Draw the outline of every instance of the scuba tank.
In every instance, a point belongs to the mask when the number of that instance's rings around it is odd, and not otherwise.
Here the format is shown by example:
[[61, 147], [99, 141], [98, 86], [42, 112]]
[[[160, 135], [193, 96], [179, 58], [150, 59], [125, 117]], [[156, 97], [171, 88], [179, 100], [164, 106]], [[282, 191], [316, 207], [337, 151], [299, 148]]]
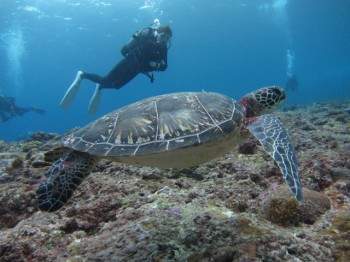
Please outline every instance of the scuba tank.
[[[160, 21], [159, 19], [155, 19], [152, 24], [148, 27], [140, 30], [134, 34], [133, 35], [131, 39], [123, 46], [121, 50], [121, 54], [125, 57], [126, 55], [131, 53], [137, 49], [138, 48], [142, 47], [143, 44], [149, 42], [153, 42], [154, 32], [160, 25]], [[145, 30], [146, 30], [150, 31], [145, 36], [140, 36], [142, 35], [140, 34], [144, 34]], [[142, 41], [139, 39], [142, 37]]]

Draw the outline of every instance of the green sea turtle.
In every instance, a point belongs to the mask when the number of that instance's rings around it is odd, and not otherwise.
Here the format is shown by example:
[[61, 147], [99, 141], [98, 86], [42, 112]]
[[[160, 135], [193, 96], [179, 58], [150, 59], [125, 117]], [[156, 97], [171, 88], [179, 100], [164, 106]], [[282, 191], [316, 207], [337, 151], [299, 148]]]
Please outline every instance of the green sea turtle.
[[267, 153], [274, 158], [291, 190], [298, 200], [302, 201], [302, 191], [295, 152], [288, 138], [286, 130], [278, 119], [268, 114], [278, 108], [286, 98], [284, 90], [279, 87], [273, 86], [260, 89], [246, 95], [238, 101], [218, 93], [196, 92], [182, 92], [157, 96], [146, 99], [121, 108], [103, 116], [75, 132], [63, 138], [61, 147], [56, 152], [66, 151], [53, 164], [47, 172], [48, 178], [37, 190], [38, 208], [43, 211], [56, 211], [66, 203], [80, 183], [91, 173], [100, 159], [106, 158], [122, 163], [163, 168], [176, 168], [196, 166], [223, 155], [229, 151], [249, 135], [249, 131], [258, 139]]

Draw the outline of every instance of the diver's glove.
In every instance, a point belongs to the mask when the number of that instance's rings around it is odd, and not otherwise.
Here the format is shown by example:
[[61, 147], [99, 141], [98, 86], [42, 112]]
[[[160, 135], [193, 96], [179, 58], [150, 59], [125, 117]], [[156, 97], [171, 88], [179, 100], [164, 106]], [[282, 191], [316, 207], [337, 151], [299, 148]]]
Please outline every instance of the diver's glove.
[[164, 60], [163, 60], [159, 63], [154, 61], [150, 61], [149, 63], [150, 67], [152, 67], [156, 69], [158, 69], [165, 64]]
[[154, 61], [150, 61], [149, 64], [149, 66], [157, 69], [159, 68], [159, 63], [158, 63]]

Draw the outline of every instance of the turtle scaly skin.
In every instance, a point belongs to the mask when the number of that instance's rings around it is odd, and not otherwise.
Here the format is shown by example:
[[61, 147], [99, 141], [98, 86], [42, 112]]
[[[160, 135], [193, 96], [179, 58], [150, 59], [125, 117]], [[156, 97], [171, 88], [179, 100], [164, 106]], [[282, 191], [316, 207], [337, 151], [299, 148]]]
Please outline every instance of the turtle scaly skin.
[[237, 102], [231, 98], [217, 93], [196, 92], [186, 92], [163, 95], [149, 98], [124, 107], [105, 115], [63, 139], [63, 146], [57, 150], [64, 152], [46, 173], [50, 176], [37, 190], [38, 206], [40, 210], [52, 212], [57, 210], [65, 204], [79, 185], [93, 170], [100, 159], [105, 158], [122, 163], [163, 168], [176, 168], [196, 166], [226, 154], [246, 138], [249, 130], [260, 142], [267, 153], [274, 158], [292, 192], [299, 201], [303, 199], [297, 163], [295, 153], [282, 124], [278, 119], [269, 114], [277, 109], [285, 100], [286, 96], [282, 88], [273, 86], [260, 89], [248, 94]]

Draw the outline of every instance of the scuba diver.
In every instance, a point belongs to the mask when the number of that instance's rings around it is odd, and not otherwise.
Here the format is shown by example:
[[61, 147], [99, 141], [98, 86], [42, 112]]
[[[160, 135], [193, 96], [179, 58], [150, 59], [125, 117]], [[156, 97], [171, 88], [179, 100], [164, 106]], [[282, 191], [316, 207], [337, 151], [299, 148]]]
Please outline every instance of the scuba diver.
[[157, 71], [165, 71], [167, 68], [167, 55], [170, 44], [170, 40], [172, 36], [172, 29], [167, 25], [160, 25], [157, 18], [152, 26], [142, 29], [135, 33], [129, 41], [122, 47], [121, 52], [123, 58], [107, 75], [103, 77], [96, 74], [78, 71], [76, 78], [67, 91], [60, 103], [61, 108], [67, 108], [69, 107], [78, 91], [82, 79], [87, 79], [96, 83], [97, 83], [95, 91], [89, 104], [88, 114], [91, 115], [96, 113], [99, 105], [101, 90], [105, 88], [112, 88], [119, 89], [129, 82], [138, 74], [142, 73], [149, 77], [152, 83], [154, 81], [153, 72], [151, 75], [150, 72]]
[[296, 74], [288, 74], [288, 79], [286, 84], [286, 88], [284, 89], [289, 90], [293, 90], [293, 91], [297, 89], [299, 85], [298, 80]]
[[32, 111], [33, 111], [40, 114], [44, 114], [45, 110], [36, 107], [30, 106], [32, 107], [20, 107], [15, 104], [15, 99], [16, 98], [7, 96], [1, 95], [0, 96], [0, 116], [2, 120], [2, 122], [5, 122], [14, 117], [17, 115], [21, 116], [26, 113]]

